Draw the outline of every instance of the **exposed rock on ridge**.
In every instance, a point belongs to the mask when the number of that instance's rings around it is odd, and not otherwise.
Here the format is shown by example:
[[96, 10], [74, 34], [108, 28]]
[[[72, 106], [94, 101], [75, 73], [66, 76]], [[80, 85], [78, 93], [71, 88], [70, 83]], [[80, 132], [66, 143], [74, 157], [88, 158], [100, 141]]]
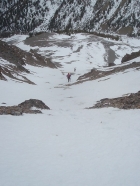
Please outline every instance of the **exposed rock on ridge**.
[[[0, 41], [0, 57], [1, 57], [6, 60], [9, 61], [9, 62], [21, 67], [22, 68], [23, 66], [27, 64], [37, 66], [47, 66], [53, 68], [51, 67], [55, 68], [55, 64], [53, 67], [51, 62], [48, 58], [48, 60], [44, 59], [45, 58], [35, 52], [33, 51], [35, 50], [31, 50], [31, 53], [24, 51], [17, 47], [13, 45], [8, 45], [6, 42]], [[24, 69], [26, 73], [28, 71]]]
[[123, 57], [121, 62], [123, 63], [127, 61], [131, 60], [135, 58], [140, 57], [140, 50], [137, 52], [132, 52], [131, 54], [127, 54]]
[[33, 84], [35, 83], [31, 81], [21, 74], [22, 72], [26, 73], [30, 73], [30, 71], [26, 68], [26, 64], [30, 64], [29, 65], [42, 67], [43, 66], [45, 67], [56, 68], [54, 64], [49, 60], [51, 59], [46, 59], [35, 51], [33, 50], [32, 50], [29, 52], [24, 51], [17, 47], [13, 45], [8, 45], [6, 42], [0, 41], [0, 57], [3, 61], [3, 62], [0, 66], [0, 79], [3, 80], [7, 80], [6, 78], [7, 76], [13, 79], [23, 82]]
[[29, 99], [31, 100], [27, 100], [16, 106], [0, 106], [0, 115], [22, 115], [23, 113], [27, 113], [32, 114], [43, 113], [39, 110], [34, 109], [33, 111], [32, 107], [38, 108], [41, 109], [50, 109], [49, 107], [45, 105], [42, 101], [34, 99]]
[[[120, 66], [114, 67], [105, 71], [97, 70], [98, 69], [93, 69], [89, 72], [79, 77], [77, 82], [75, 84], [81, 83], [85, 81], [88, 81], [97, 79], [108, 76], [109, 75], [116, 73], [122, 72], [128, 69], [135, 68], [137, 69], [135, 70], [140, 70], [140, 62], [133, 62], [133, 63], [122, 66], [118, 67]], [[100, 79], [99, 81], [101, 81]]]
[[112, 99], [110, 99], [106, 98], [99, 101], [92, 107], [90, 107], [90, 109], [95, 108], [113, 107], [121, 109], [140, 109], [140, 90], [139, 92], [130, 94], [129, 96], [120, 97]]

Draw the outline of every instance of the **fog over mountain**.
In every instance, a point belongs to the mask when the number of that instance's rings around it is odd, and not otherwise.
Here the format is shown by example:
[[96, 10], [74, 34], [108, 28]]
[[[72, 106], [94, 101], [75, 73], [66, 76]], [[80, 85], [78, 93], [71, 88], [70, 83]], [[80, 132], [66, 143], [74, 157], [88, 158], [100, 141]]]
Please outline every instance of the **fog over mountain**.
[[43, 31], [79, 31], [94, 32], [92, 31], [100, 32], [115, 33], [122, 34], [126, 34], [130, 36], [140, 36], [140, 0], [0, 0], [0, 29], [1, 33], [7, 32], [22, 33], [27, 33], [34, 30], [38, 32]]

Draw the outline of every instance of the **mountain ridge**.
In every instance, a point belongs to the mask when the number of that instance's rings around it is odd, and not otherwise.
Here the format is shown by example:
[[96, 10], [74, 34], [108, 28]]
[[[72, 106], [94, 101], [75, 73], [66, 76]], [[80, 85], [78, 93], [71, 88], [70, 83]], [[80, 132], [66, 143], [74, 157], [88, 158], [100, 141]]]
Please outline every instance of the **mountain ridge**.
[[127, 35], [132, 36], [140, 36], [140, 2], [137, 0], [134, 1], [130, 0], [104, 0], [90, 0], [86, 1], [80, 0], [58, 0], [60, 1], [52, 0], [41, 0], [43, 1], [35, 0], [21, 0], [23, 1], [16, 0], [12, 1], [4, 0], [5, 1], [0, 0], [0, 16], [1, 14], [0, 23], [0, 32], [3, 33], [7, 32], [20, 33], [36, 32], [45, 31], [69, 31], [73, 30], [77, 31], [80, 30], [90, 32], [97, 31], [95, 32], [115, 33]]

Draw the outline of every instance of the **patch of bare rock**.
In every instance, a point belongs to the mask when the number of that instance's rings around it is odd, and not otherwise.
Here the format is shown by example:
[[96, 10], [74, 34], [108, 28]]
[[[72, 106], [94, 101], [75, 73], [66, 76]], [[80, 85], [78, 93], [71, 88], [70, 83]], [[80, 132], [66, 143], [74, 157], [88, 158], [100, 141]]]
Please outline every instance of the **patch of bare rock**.
[[50, 59], [46, 59], [42, 56], [40, 54], [36, 53], [36, 51], [31, 49], [30, 52], [27, 52], [13, 45], [10, 45], [5, 42], [0, 40], [0, 57], [1, 57], [6, 60], [18, 66], [22, 65], [23, 66], [27, 64], [37, 66], [47, 66], [53, 68], [55, 68], [55, 65], [52, 63], [51, 63]]
[[[136, 62], [134, 61], [134, 62], [127, 64], [126, 64], [122, 66], [114, 66], [111, 68], [106, 69], [108, 70], [99, 70], [95, 68], [94, 68], [89, 72], [83, 75], [78, 78], [76, 83], [73, 84], [77, 84], [82, 83], [86, 81], [94, 80], [110, 75], [117, 73], [122, 72], [128, 69], [136, 68], [136, 70], [140, 70], [140, 62]], [[140, 57], [140, 51], [136, 52], [132, 52], [131, 54], [127, 54], [123, 57], [121, 62], [124, 63], [128, 61], [133, 60], [135, 60], [135, 58]]]
[[140, 109], [140, 91], [136, 92], [138, 93], [133, 93], [128, 96], [120, 97], [112, 99], [107, 99], [109, 98], [102, 99], [95, 104], [94, 106], [89, 108], [90, 109], [97, 108], [112, 107], [122, 109]]
[[20, 76], [21, 72], [27, 73], [31, 73], [30, 72], [27, 68], [26, 70], [26, 64], [28, 64], [34, 66], [45, 67], [56, 68], [56, 66], [52, 63], [50, 59], [47, 59], [39, 54], [34, 50], [30, 50], [30, 52], [28, 52], [24, 51], [17, 47], [13, 45], [7, 44], [7, 43], [0, 40], [0, 58], [1, 58], [9, 62], [9, 65], [5, 64], [1, 65], [0, 63], [0, 80], [7, 80], [6, 77], [7, 76], [13, 79], [21, 80], [22, 78], [22, 81], [27, 83], [34, 84], [34, 83], [27, 79], [26, 79], [23, 75], [21, 79]]
[[117, 73], [122, 72], [128, 69], [135, 68], [137, 69], [135, 70], [140, 70], [140, 62], [133, 62], [133, 63], [125, 65], [126, 66], [121, 66], [113, 67], [113, 69], [111, 69], [104, 71], [98, 70], [94, 68], [95, 69], [93, 69], [89, 72], [81, 76], [80, 75], [78, 79], [77, 79], [78, 81], [74, 84], [78, 84], [81, 83], [85, 81], [95, 80], [103, 77]]
[[[49, 109], [47, 110], [51, 109], [40, 100], [34, 99], [29, 99], [31, 100], [27, 100], [23, 102], [16, 106], [0, 106], [0, 115], [11, 115], [18, 116], [23, 114], [24, 113], [33, 114], [42, 113], [41, 110], [38, 110], [41, 109]], [[34, 109], [34, 108], [38, 108], [38, 109]]]
[[123, 63], [138, 57], [140, 57], [140, 50], [137, 52], [132, 52], [131, 54], [127, 54], [123, 57], [121, 62]]

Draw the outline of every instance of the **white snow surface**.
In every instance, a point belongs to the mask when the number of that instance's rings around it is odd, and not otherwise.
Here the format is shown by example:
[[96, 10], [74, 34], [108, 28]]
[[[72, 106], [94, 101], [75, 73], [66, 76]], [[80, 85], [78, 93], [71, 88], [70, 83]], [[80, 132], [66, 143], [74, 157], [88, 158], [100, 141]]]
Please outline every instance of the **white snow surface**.
[[30, 36], [26, 35], [20, 35], [16, 34], [12, 36], [7, 38], [4, 38], [3, 41], [10, 42], [14, 42], [15, 44], [19, 43], [23, 41], [28, 37]]
[[[23, 116], [0, 115], [0, 186], [24, 186], [28, 185], [33, 186], [100, 186], [140, 186], [140, 181], [139, 177], [140, 169], [140, 110], [122, 110], [115, 108], [93, 109], [84, 109], [92, 106], [99, 100], [105, 98], [113, 98], [122, 96], [126, 94], [139, 92], [140, 88], [140, 73], [138, 69], [132, 69], [92, 81], [87, 81], [81, 84], [68, 86], [76, 81], [76, 79], [94, 67], [98, 67], [97, 58], [100, 66], [103, 68], [105, 62], [103, 56], [105, 52], [103, 45], [99, 42], [95, 42], [90, 47], [86, 47], [86, 36], [76, 34], [73, 47], [75, 51], [82, 42], [83, 49], [79, 53], [74, 55], [69, 48], [59, 48], [55, 45], [46, 48], [39, 48], [39, 52], [48, 51], [54, 51], [53, 61], [60, 63], [63, 67], [55, 69], [34, 67], [26, 64], [26, 68], [32, 73], [25, 76], [37, 85], [32, 85], [15, 81], [9, 78], [8, 81], [0, 81], [0, 105], [4, 107], [3, 102], [7, 106], [17, 105], [22, 102], [29, 99], [40, 99], [52, 110], [42, 110], [43, 114], [31, 115], [33, 114], [23, 114]], [[134, 42], [138, 44], [139, 40], [124, 38], [123, 42], [129, 43], [130, 51], [134, 50], [136, 46], [133, 48]], [[91, 56], [94, 50], [95, 63], [90, 64], [86, 62], [87, 56]], [[64, 40], [69, 38], [62, 35], [56, 35], [49, 39], [56, 40]], [[73, 73], [71, 82], [67, 83], [66, 74], [68, 71]], [[126, 48], [117, 50], [117, 44], [111, 49], [123, 53], [119, 55], [125, 54]], [[24, 45], [25, 50], [33, 47]], [[72, 63], [66, 63], [74, 60], [76, 60]], [[74, 67], [76, 67], [76, 72], [73, 71]], [[21, 39], [18, 46], [22, 44]], [[0, 62], [5, 63], [0, 58]], [[88, 61], [92, 61], [91, 57]], [[59, 58], [55, 61], [56, 57]]]

